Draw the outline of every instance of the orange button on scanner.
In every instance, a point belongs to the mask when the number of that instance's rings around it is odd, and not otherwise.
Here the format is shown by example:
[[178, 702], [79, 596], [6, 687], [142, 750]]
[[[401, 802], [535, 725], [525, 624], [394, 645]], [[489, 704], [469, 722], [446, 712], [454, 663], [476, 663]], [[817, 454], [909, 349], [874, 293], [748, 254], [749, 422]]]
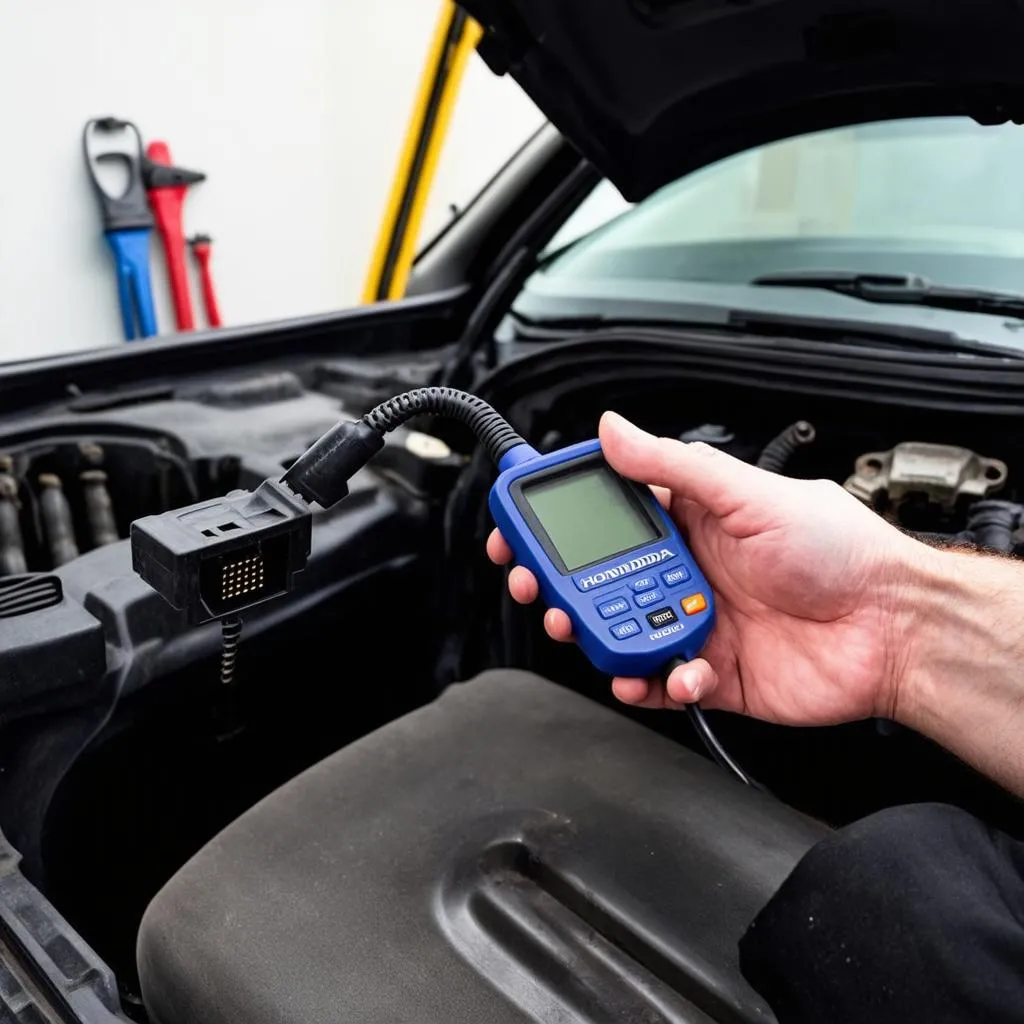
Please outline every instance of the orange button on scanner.
[[703, 594], [697, 593], [682, 599], [681, 606], [686, 615], [695, 615], [707, 609], [707, 602]]

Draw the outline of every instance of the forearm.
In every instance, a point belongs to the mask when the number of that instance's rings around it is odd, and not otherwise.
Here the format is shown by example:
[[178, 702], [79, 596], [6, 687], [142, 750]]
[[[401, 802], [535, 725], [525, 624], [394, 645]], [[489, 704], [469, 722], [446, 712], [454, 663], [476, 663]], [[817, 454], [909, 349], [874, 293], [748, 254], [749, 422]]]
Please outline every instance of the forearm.
[[929, 550], [915, 553], [908, 574], [903, 611], [893, 618], [899, 631], [894, 712], [896, 720], [923, 733], [1013, 791], [1024, 796], [1024, 565], [1006, 558]]

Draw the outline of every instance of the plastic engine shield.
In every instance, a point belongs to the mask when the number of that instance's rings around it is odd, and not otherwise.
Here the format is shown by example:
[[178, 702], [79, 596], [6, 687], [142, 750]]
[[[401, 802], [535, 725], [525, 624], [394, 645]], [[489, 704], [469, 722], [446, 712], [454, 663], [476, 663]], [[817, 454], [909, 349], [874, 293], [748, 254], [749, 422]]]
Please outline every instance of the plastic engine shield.
[[307, 1024], [482, 1021], [495, 1024], [553, 1021], [767, 1022], [773, 1015], [738, 973], [737, 940], [801, 855], [828, 830], [766, 795], [743, 786], [705, 759], [593, 702], [533, 675], [506, 669], [451, 687], [437, 701], [368, 735], [300, 775], [238, 819], [186, 864], [155, 898], [142, 921], [138, 950], [144, 1000], [151, 1019], [166, 1023]]

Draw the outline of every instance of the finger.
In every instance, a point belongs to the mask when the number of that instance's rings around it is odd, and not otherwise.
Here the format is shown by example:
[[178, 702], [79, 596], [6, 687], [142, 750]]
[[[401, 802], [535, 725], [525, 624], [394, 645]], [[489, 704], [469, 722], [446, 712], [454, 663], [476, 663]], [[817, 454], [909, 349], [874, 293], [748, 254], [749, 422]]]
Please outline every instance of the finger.
[[612, 692], [617, 699], [625, 704], [642, 707], [651, 705], [647, 703], [651, 695], [652, 687], [647, 680], [640, 678], [630, 678], [618, 677], [612, 680]]
[[513, 557], [513, 552], [498, 529], [493, 529], [488, 538], [486, 544], [486, 552], [491, 561], [498, 565], [505, 565], [512, 561]]
[[718, 677], [711, 665], [705, 659], [699, 658], [676, 668], [670, 675], [666, 683], [666, 691], [669, 699], [675, 703], [683, 705], [700, 701], [711, 695], [718, 684]]
[[667, 487], [651, 486], [650, 489], [661, 506], [666, 510], [670, 509], [673, 498], [672, 492]]
[[686, 444], [669, 438], [658, 438], [642, 430], [616, 413], [606, 411], [601, 418], [599, 433], [603, 451], [610, 465], [625, 477], [645, 483], [669, 488], [676, 495], [693, 500], [720, 517], [728, 516], [747, 503], [754, 502], [779, 478], [703, 443]]
[[557, 608], [549, 608], [544, 617], [544, 627], [549, 636], [556, 641], [567, 642], [573, 640], [573, 632], [571, 620], [566, 612]]
[[518, 604], [529, 604], [537, 599], [539, 592], [537, 581], [532, 572], [521, 566], [514, 566], [508, 575], [508, 588], [511, 595]]
[[659, 680], [646, 680], [639, 678], [617, 677], [612, 681], [612, 693], [622, 702], [637, 707], [652, 709], [661, 709], [680, 710], [684, 707], [667, 696], [663, 683]]

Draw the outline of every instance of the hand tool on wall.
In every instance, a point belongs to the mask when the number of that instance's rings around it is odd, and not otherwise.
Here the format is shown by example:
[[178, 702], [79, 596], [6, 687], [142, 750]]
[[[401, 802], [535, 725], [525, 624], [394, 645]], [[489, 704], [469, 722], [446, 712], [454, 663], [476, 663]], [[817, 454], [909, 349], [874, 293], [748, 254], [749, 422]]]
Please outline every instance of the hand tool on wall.
[[191, 250], [199, 270], [201, 286], [207, 321], [210, 327], [219, 327], [222, 323], [221, 317], [213, 283], [210, 264], [211, 256], [212, 239], [208, 235], [198, 234], [189, 239]]
[[[111, 117], [88, 120], [83, 133], [83, 147], [86, 165], [101, 208], [105, 237], [114, 257], [123, 328], [126, 340], [155, 335], [157, 330], [149, 267], [149, 249], [153, 220], [148, 204], [143, 179], [143, 158], [141, 137], [134, 123]], [[127, 185], [118, 196], [108, 192], [97, 172], [102, 164], [121, 163], [127, 174]], [[96, 151], [99, 137], [120, 136], [128, 148]]]
[[205, 173], [173, 166], [168, 145], [164, 142], [155, 140], [148, 145], [143, 163], [143, 179], [149, 201], [164, 248], [177, 328], [181, 330], [191, 330], [195, 327], [185, 258], [185, 243], [182, 212], [187, 189], [191, 185], [205, 180]]

